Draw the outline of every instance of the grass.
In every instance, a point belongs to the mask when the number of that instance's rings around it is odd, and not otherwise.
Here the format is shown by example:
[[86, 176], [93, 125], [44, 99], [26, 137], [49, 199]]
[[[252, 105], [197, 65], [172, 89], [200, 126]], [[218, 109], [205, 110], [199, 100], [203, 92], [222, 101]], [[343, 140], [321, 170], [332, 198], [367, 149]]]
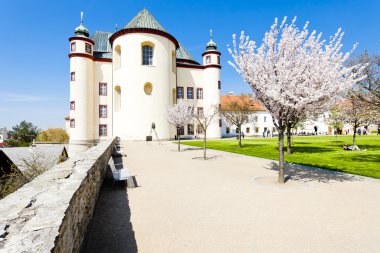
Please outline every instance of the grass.
[[[336, 142], [334, 136], [320, 136], [300, 137], [294, 136], [293, 153], [288, 155], [285, 148], [285, 162], [294, 163], [306, 165], [353, 174], [371, 177], [380, 179], [380, 136], [357, 136], [357, 145], [363, 150], [359, 151], [345, 151], [342, 147], [343, 143], [352, 144], [352, 136], [339, 136]], [[278, 142], [277, 138], [255, 138], [242, 140], [243, 147], [239, 149], [237, 140], [233, 139], [211, 140], [207, 141], [207, 147], [213, 149], [246, 155], [276, 160], [278, 160]], [[204, 146], [202, 141], [188, 141], [181, 144], [200, 147]]]

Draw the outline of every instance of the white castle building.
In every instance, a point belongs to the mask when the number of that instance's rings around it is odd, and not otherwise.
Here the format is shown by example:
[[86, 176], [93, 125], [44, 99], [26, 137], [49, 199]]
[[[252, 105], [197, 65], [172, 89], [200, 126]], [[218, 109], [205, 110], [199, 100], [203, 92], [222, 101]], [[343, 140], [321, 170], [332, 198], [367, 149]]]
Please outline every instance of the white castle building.
[[[176, 129], [167, 122], [167, 108], [176, 103], [179, 99], [188, 100], [200, 114], [207, 109], [220, 104], [220, 91], [221, 87], [220, 78], [220, 53], [212, 39], [207, 43], [205, 51], [202, 55], [203, 59], [203, 65], [195, 61], [174, 36], [168, 33], [146, 9], [142, 9], [127, 25], [113, 33], [96, 31], [93, 35], [89, 37], [89, 32], [83, 24], [83, 15], [80, 26], [75, 29], [75, 36], [70, 38], [70, 116], [66, 118], [69, 127], [70, 141], [70, 152], [79, 152], [97, 143], [103, 139], [115, 136], [131, 140], [145, 140], [150, 133], [152, 123], [155, 122], [155, 129], [160, 139], [173, 139], [176, 135]], [[220, 119], [218, 115], [207, 131], [208, 138], [220, 138], [222, 135]], [[185, 127], [184, 135], [193, 136], [202, 132], [195, 122]]]

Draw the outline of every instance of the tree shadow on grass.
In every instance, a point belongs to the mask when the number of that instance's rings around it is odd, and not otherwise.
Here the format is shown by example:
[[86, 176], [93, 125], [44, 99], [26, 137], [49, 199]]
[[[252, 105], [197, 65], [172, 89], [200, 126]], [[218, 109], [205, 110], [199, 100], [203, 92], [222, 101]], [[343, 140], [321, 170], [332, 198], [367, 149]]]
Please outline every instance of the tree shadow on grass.
[[[379, 163], [379, 168], [380, 166], [380, 155], [376, 154], [364, 154], [360, 152], [361, 153], [357, 153], [355, 156], [345, 157], [345, 160], [349, 160], [355, 162], [370, 162]], [[351, 151], [356, 153], [358, 151]]]
[[[314, 182], [329, 183], [335, 181], [341, 182], [348, 181], [359, 181], [364, 180], [357, 176], [340, 172], [329, 170], [308, 166], [297, 164], [285, 163], [285, 169], [286, 181], [291, 180], [300, 180], [305, 182], [316, 181]], [[275, 162], [271, 162], [271, 164], [266, 168], [271, 170], [278, 171], [278, 164]]]

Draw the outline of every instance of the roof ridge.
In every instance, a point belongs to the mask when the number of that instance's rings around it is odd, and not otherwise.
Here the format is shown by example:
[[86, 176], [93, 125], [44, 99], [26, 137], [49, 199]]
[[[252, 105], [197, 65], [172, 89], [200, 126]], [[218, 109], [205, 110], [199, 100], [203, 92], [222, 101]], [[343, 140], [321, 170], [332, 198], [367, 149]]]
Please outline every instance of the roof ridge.
[[143, 8], [136, 16], [132, 18], [132, 20], [128, 22], [128, 24], [124, 26], [124, 29], [135, 28], [148, 28], [158, 30], [165, 32], [167, 31], [163, 28], [163, 27], [150, 13], [146, 8]]

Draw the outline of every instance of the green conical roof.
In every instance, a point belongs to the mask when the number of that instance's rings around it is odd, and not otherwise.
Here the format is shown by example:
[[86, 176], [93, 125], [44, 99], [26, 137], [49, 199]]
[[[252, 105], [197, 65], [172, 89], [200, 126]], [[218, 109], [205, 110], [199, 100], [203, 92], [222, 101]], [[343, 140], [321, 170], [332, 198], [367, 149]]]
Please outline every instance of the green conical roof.
[[135, 28], [146, 28], [158, 30], [165, 32], [167, 31], [158, 23], [158, 22], [148, 11], [148, 10], [144, 8], [144, 9], [137, 14], [124, 28], [124, 29]]

